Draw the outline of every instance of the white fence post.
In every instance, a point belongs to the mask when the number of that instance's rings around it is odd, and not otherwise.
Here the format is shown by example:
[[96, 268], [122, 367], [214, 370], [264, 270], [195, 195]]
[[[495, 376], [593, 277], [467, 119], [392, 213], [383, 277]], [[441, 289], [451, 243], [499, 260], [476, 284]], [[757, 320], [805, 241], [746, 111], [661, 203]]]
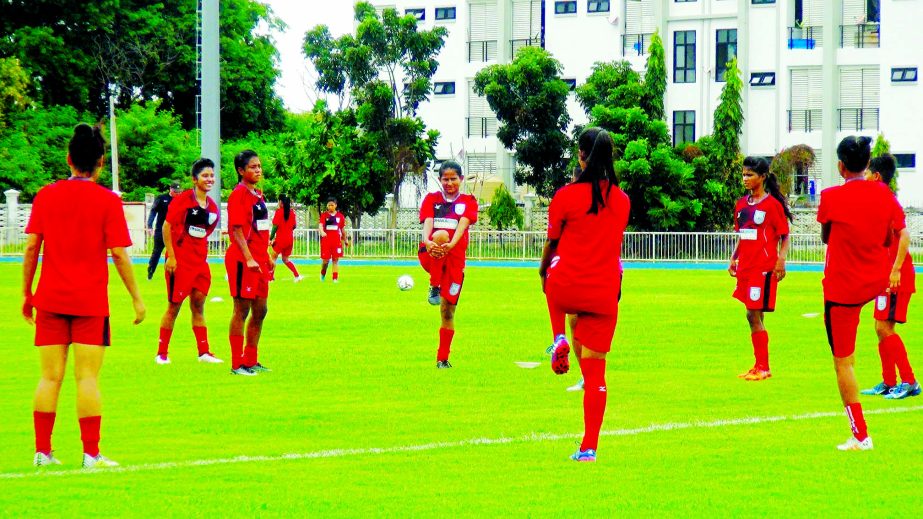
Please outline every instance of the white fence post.
[[5, 224], [7, 229], [6, 238], [7, 244], [13, 244], [19, 242], [19, 235], [20, 231], [18, 223], [18, 198], [20, 191], [13, 189], [9, 189], [4, 192], [6, 199], [6, 220]]

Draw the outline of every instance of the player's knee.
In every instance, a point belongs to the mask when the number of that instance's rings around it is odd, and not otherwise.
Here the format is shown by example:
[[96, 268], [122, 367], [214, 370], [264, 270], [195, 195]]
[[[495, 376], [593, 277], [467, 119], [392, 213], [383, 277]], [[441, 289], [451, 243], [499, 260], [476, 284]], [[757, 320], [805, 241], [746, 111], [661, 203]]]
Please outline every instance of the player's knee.
[[755, 310], [747, 310], [747, 319], [751, 329], [757, 328], [761, 328], [763, 325], [763, 315], [761, 311]]
[[876, 320], [875, 325], [875, 330], [878, 337], [879, 341], [883, 340], [890, 336], [895, 334], [894, 323], [890, 321]]

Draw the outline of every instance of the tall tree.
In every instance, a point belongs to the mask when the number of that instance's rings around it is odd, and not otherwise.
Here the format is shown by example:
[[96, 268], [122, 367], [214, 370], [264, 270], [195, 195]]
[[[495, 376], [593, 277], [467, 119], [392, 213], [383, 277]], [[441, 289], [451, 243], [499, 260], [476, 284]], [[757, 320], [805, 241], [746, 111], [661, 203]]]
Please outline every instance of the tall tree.
[[561, 79], [562, 66], [548, 51], [536, 47], [523, 47], [510, 65], [491, 65], [476, 74], [474, 87], [476, 94], [484, 96], [500, 122], [497, 137], [504, 146], [515, 151], [515, 155], [518, 165], [515, 176], [516, 182], [532, 186], [539, 195], [549, 197], [568, 181], [569, 151], [572, 147], [572, 142], [566, 133], [570, 120], [566, 104], [570, 86]]
[[30, 106], [32, 102], [28, 95], [29, 79], [16, 58], [0, 58], [0, 131], [4, 128], [9, 117], [24, 110]]
[[664, 96], [666, 92], [667, 81], [665, 55], [663, 43], [658, 31], [652, 37], [645, 72], [641, 105], [650, 118], [654, 120], [665, 120]]

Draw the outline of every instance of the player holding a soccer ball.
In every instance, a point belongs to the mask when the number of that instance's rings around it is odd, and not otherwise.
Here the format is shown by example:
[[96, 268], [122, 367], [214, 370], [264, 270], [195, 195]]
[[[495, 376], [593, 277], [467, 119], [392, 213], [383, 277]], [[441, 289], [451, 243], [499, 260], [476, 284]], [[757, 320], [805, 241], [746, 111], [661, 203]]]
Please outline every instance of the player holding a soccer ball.
[[424, 199], [420, 211], [420, 220], [423, 225], [422, 238], [418, 254], [422, 266], [430, 275], [430, 286], [428, 301], [434, 305], [441, 304], [441, 326], [439, 332], [439, 346], [437, 354], [437, 368], [443, 369], [452, 367], [449, 361], [450, 346], [454, 335], [454, 316], [464, 279], [464, 271], [468, 241], [468, 227], [477, 221], [478, 205], [475, 197], [460, 192], [460, 186], [464, 176], [460, 165], [453, 161], [446, 161], [439, 168], [439, 178], [442, 191], [428, 194]]

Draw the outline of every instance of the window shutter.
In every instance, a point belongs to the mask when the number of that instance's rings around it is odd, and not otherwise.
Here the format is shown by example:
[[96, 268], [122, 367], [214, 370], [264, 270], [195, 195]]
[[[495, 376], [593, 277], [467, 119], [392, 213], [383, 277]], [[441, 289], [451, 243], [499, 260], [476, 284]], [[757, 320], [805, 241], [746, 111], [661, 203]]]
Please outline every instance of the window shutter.
[[639, 34], [643, 32], [642, 27], [642, 0], [626, 0], [625, 5], [625, 19], [626, 27], [625, 32], [628, 34]]
[[863, 73], [861, 68], [847, 67], [840, 68], [840, 97], [839, 108], [862, 108], [863, 98], [863, 89], [862, 85]]
[[539, 40], [541, 36], [541, 0], [513, 0], [512, 9], [512, 39], [519, 40], [531, 39], [534, 40]]
[[481, 178], [492, 175], [497, 173], [496, 160], [496, 154], [479, 154], [471, 153], [467, 155], [467, 169], [466, 176], [472, 178], [476, 175], [481, 177]]
[[843, 14], [842, 23], [845, 25], [852, 25], [866, 22], [866, 4], [867, 0], [843, 0]]
[[824, 9], [824, 4], [825, 0], [803, 0], [803, 19], [802, 21], [804, 26], [819, 27], [823, 25]]
[[877, 67], [862, 68], [863, 108], [880, 108], [880, 69]]
[[496, 7], [496, 2], [470, 2], [469, 32], [471, 41], [492, 41], [497, 39], [498, 29]]

